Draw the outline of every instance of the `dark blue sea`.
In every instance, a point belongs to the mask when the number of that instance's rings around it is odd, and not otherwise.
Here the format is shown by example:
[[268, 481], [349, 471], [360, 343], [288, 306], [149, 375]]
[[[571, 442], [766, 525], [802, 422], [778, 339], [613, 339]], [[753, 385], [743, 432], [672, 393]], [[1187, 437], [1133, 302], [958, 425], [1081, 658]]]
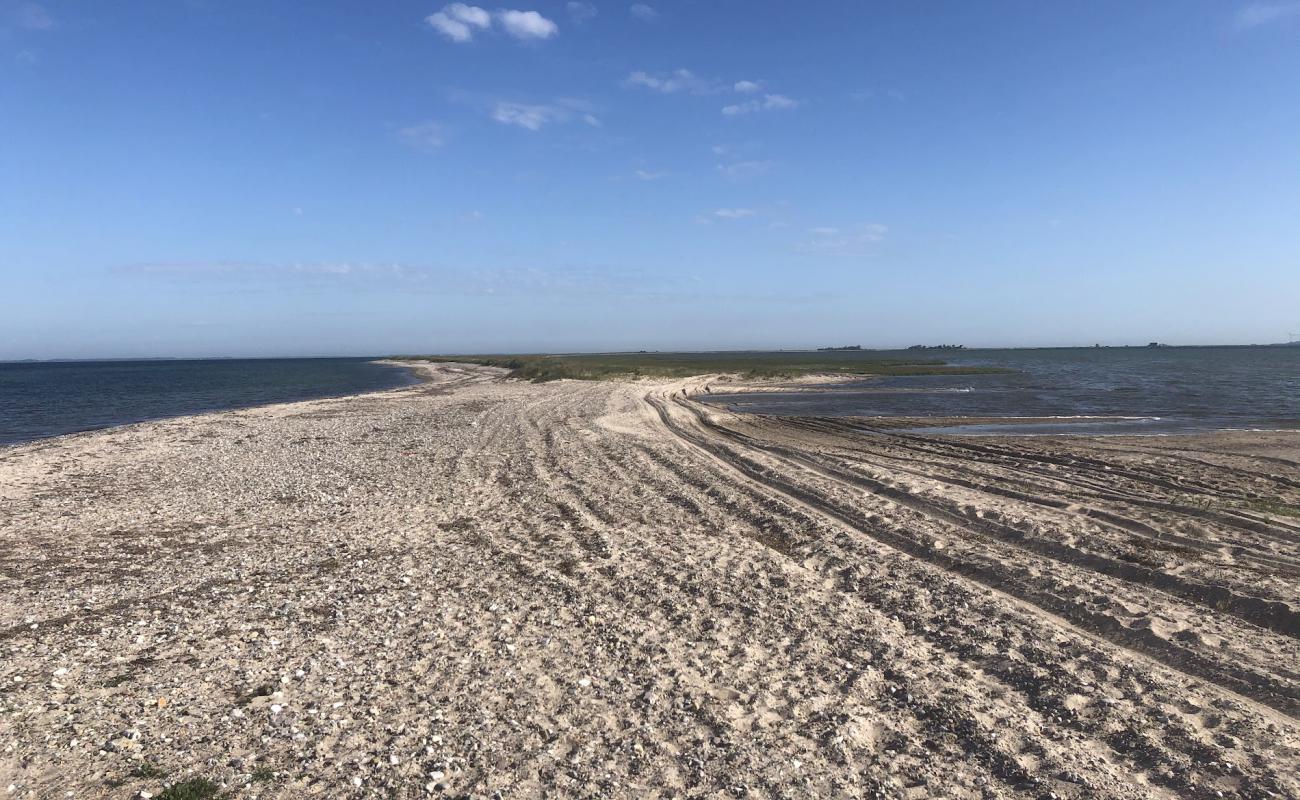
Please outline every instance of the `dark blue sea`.
[[136, 422], [220, 410], [351, 394], [410, 385], [417, 380], [407, 369], [374, 363], [368, 359], [333, 358], [329, 359], [261, 359], [0, 363], [0, 446], [53, 436]]
[[999, 423], [925, 429], [929, 432], [1004, 434], [1170, 434], [1232, 429], [1300, 429], [1300, 346], [1279, 347], [1127, 348], [1083, 348], [862, 353], [863, 358], [937, 358], [955, 366], [984, 366], [1005, 368], [1005, 374], [893, 377], [851, 381], [820, 391], [715, 395], [706, 399], [739, 411], [774, 415], [948, 417], [1051, 417], [1049, 422], [1032, 424]]

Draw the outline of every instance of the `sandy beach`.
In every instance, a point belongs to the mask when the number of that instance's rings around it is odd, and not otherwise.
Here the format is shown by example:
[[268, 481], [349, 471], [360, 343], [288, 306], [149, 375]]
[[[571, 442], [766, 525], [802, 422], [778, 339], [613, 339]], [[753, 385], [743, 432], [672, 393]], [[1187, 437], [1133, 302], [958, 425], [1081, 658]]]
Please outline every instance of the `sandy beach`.
[[716, 377], [673, 382], [514, 382], [488, 367], [420, 365], [428, 381], [412, 388], [144, 423], [0, 449], [0, 794], [12, 797], [164, 797], [188, 780], [197, 797], [427, 797], [1300, 798], [1300, 516], [1300, 431], [1160, 437], [941, 437], [902, 433], [865, 419], [765, 418], [734, 414], [691, 399]]

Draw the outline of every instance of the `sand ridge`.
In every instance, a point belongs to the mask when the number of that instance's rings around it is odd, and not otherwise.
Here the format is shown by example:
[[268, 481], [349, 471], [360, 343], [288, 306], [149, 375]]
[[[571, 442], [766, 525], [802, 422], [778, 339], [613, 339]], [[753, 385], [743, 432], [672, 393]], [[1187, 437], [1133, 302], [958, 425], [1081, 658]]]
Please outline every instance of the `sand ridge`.
[[1300, 796], [1296, 609], [1300, 524], [1283, 512], [1300, 501], [1300, 444], [1283, 434], [1158, 440], [965, 439], [902, 435], [849, 420], [773, 420], [726, 413], [691, 399], [710, 381], [523, 384], [465, 365], [428, 365], [429, 382], [410, 389], [147, 423], [0, 450], [0, 782], [17, 797], [132, 797], [189, 777], [206, 778], [234, 797], [1283, 797]]

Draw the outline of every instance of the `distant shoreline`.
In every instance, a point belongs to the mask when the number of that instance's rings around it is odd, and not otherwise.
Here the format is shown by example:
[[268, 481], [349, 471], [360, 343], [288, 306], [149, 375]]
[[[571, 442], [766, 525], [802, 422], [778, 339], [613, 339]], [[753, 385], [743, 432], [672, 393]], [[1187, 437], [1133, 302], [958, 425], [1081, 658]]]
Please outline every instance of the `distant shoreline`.
[[[295, 360], [350, 360], [371, 362], [388, 359], [423, 358], [421, 354], [360, 356], [340, 355], [201, 356], [110, 357], [96, 358], [0, 359], [0, 365], [24, 364], [189, 362]], [[859, 349], [810, 347], [804, 348], [770, 349], [755, 348], [712, 350], [598, 350], [541, 352], [528, 350], [472, 353], [448, 353], [444, 355], [462, 358], [490, 355], [503, 356], [546, 355], [555, 356], [584, 356], [650, 354], [689, 354], [694, 355], [717, 354], [789, 353], [908, 353], [908, 346], [892, 348], [863, 347]], [[914, 352], [956, 353], [1000, 351], [1073, 350], [1125, 350], [1148, 349], [1148, 344], [1118, 345], [1079, 345], [965, 346], [959, 349], [936, 347]], [[1280, 342], [1275, 343], [1225, 344], [1161, 344], [1160, 349], [1228, 349], [1300, 347], [1300, 342]]]

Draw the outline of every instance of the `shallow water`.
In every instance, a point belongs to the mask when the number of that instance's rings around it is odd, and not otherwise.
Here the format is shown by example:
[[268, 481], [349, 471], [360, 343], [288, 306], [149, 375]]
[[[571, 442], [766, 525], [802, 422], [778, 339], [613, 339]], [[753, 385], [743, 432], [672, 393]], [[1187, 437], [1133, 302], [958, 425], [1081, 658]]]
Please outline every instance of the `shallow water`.
[[[852, 381], [820, 391], [714, 395], [703, 399], [740, 411], [776, 415], [950, 417], [1053, 417], [1029, 426], [986, 424], [924, 430], [972, 434], [1034, 433], [1139, 434], [1191, 433], [1225, 429], [1271, 429], [1300, 427], [1300, 347], [1140, 348], [977, 350], [923, 354], [959, 366], [994, 366], [1013, 370], [1006, 374], [896, 377]], [[880, 353], [881, 357], [896, 357], [898, 353]]]
[[154, 419], [274, 403], [338, 396], [397, 387], [416, 382], [408, 370], [359, 359], [233, 359], [229, 360], [197, 360], [0, 363], [0, 445]]

